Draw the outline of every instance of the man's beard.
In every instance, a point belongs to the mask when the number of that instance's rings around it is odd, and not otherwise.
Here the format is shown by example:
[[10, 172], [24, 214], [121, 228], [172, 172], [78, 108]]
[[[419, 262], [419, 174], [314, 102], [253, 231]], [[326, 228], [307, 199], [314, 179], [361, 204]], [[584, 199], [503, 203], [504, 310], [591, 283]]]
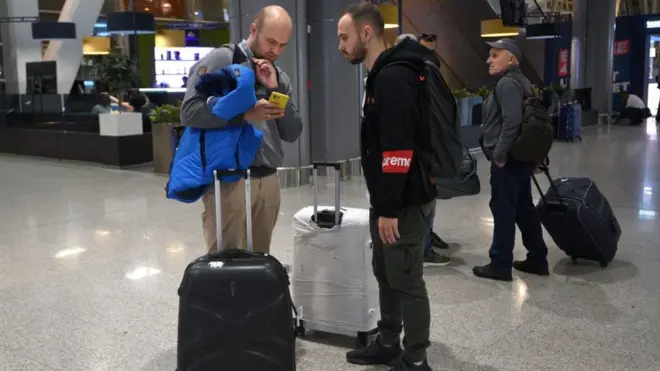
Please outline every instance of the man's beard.
[[260, 35], [258, 32], [257, 34], [252, 45], [248, 45], [254, 57], [255, 58], [260, 59], [264, 59], [268, 60], [272, 63], [274, 63], [277, 58], [272, 58], [265, 55], [259, 52], [259, 41]]
[[351, 55], [349, 59], [349, 63], [356, 65], [363, 63], [364, 60], [366, 56], [366, 49], [363, 43], [361, 43], [355, 48], [356, 52], [352, 55]]

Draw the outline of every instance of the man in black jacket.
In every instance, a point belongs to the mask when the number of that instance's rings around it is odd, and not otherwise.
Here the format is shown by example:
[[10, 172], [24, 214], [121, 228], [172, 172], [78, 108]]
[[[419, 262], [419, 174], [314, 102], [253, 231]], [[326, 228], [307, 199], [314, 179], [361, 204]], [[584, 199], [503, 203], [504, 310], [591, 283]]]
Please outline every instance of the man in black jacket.
[[[493, 239], [489, 252], [491, 262], [487, 265], [473, 268], [474, 274], [479, 277], [504, 281], [512, 281], [512, 268], [528, 273], [548, 276], [547, 248], [543, 239], [541, 223], [532, 199], [531, 180], [535, 165], [518, 161], [509, 156], [509, 150], [521, 131], [524, 98], [533, 94], [532, 85], [519, 68], [521, 52], [516, 43], [510, 38], [488, 43], [491, 48], [488, 60], [489, 74], [497, 78], [494, 89], [484, 102], [481, 144], [485, 155], [491, 162], [491, 196], [490, 205], [494, 221]], [[516, 224], [520, 228], [523, 244], [528, 249], [527, 260], [514, 262], [513, 257]]]
[[[347, 361], [354, 364], [370, 365], [377, 364], [394, 365], [393, 370], [430, 370], [426, 358], [426, 349], [429, 345], [430, 312], [428, 296], [423, 276], [423, 253], [429, 226], [428, 219], [435, 206], [436, 193], [425, 166], [420, 162], [420, 148], [428, 148], [428, 124], [421, 122], [420, 101], [421, 86], [419, 75], [415, 69], [405, 65], [390, 65], [395, 62], [409, 62], [420, 66], [430, 51], [414, 40], [406, 40], [387, 51], [383, 38], [384, 22], [377, 6], [368, 3], [349, 6], [338, 23], [339, 50], [352, 65], [362, 63], [369, 71], [365, 90], [364, 117], [361, 128], [361, 159], [370, 199], [370, 224], [373, 247], [373, 269], [379, 285], [381, 318], [378, 339], [365, 348], [347, 352]], [[400, 348], [401, 327], [405, 327], [405, 353]]]
[[[424, 253], [424, 262], [429, 265], [444, 266], [451, 264], [451, 260], [448, 256], [437, 254], [434, 248], [444, 249], [448, 249], [449, 245], [438, 236], [433, 230], [435, 212], [432, 212], [429, 218], [429, 224], [430, 226]], [[411, 34], [400, 34], [395, 41], [395, 46], [404, 41], [405, 40], [413, 40], [418, 42], [429, 50], [428, 54], [424, 57], [438, 66], [440, 66], [440, 61], [435, 52], [436, 47], [435, 42], [435, 35], [421, 34], [418, 38]]]

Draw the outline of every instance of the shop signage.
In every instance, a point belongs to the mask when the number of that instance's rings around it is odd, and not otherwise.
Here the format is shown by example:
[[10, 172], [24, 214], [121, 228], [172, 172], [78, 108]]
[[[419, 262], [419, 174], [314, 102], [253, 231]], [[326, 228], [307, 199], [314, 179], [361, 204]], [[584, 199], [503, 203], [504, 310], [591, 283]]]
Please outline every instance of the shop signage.
[[614, 81], [612, 89], [613, 93], [616, 93], [624, 91], [628, 91], [629, 89], [630, 82], [628, 81], [616, 81], [619, 77], [619, 72], [615, 70], [613, 73], [612, 81]]
[[620, 41], [615, 41], [614, 46], [614, 56], [620, 56], [629, 54], [630, 50], [630, 40], [618, 40]]
[[173, 22], [166, 25], [168, 29], [188, 30], [197, 29], [227, 29], [229, 24], [222, 22], [207, 22], [203, 23], [193, 22]]
[[646, 27], [647, 29], [651, 29], [660, 28], [660, 20], [653, 20], [651, 21], [647, 21], [646, 23]]
[[568, 76], [569, 72], [569, 56], [568, 49], [560, 49], [558, 55], [558, 77], [564, 77]]

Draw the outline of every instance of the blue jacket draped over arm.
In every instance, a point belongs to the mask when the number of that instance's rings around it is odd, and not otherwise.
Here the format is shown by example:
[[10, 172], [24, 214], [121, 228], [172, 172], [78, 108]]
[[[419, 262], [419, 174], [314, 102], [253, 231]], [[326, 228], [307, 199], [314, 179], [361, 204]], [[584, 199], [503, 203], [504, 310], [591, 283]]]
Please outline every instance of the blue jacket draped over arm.
[[[213, 170], [246, 169], [250, 167], [262, 141], [263, 133], [248, 123], [244, 121], [242, 125], [232, 125], [219, 129], [200, 129], [186, 126], [172, 161], [169, 181], [166, 187], [167, 198], [189, 203], [197, 201], [203, 194], [206, 187], [214, 183]], [[252, 108], [256, 104], [255, 81], [254, 71], [242, 65], [231, 65], [220, 70], [203, 75], [195, 88], [210, 97], [208, 107], [216, 116], [228, 121]], [[220, 182], [231, 182], [239, 180], [239, 176], [227, 176], [222, 178]]]

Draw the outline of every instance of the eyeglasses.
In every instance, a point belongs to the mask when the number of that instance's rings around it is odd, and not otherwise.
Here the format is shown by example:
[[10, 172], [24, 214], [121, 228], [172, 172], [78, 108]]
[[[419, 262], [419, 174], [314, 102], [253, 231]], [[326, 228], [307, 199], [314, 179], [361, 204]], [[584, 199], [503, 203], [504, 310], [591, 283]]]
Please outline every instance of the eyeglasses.
[[431, 34], [423, 33], [419, 35], [419, 40], [422, 40], [428, 42], [436, 42], [437, 38], [437, 35], [435, 34]]

